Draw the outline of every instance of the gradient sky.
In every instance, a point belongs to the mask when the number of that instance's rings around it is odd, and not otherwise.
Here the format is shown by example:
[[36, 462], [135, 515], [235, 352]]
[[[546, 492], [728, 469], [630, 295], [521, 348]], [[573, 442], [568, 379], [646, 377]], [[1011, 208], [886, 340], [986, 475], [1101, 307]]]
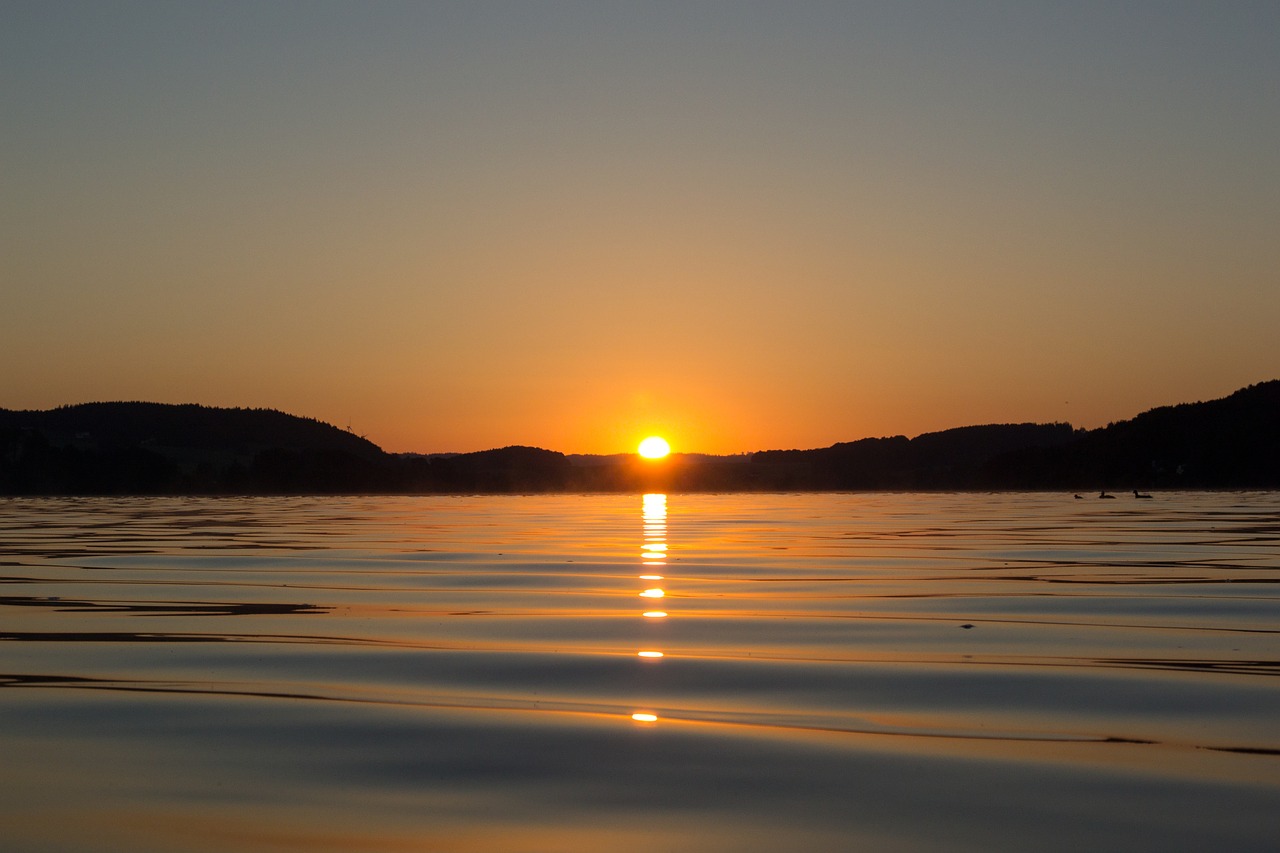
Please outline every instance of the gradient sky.
[[1280, 2], [747, 3], [0, 2], [0, 408], [42, 408], [97, 399], [276, 408], [350, 427], [391, 451], [468, 451], [520, 443], [569, 452], [628, 451], [646, 433], [664, 433], [678, 450], [725, 452], [794, 447], [992, 422], [1061, 421], [1092, 428], [1158, 405], [1213, 398], [1280, 372]]

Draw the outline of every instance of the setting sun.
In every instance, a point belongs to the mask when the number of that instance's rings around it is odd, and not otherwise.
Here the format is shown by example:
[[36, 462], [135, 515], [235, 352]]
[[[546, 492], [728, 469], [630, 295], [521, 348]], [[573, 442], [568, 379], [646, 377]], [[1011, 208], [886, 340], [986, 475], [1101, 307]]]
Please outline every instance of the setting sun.
[[638, 454], [643, 457], [651, 459], [658, 459], [667, 456], [670, 452], [670, 446], [666, 440], [657, 436], [651, 436], [641, 441], [638, 447]]

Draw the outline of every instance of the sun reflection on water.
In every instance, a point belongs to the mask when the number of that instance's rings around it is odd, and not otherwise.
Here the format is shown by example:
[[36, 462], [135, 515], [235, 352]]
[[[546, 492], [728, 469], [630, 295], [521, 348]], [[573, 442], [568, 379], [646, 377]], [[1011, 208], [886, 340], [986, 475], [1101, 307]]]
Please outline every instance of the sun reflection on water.
[[[643, 580], [663, 580], [665, 576], [652, 573], [653, 568], [665, 565], [668, 552], [667, 531], [667, 495], [659, 493], [649, 493], [642, 497], [642, 514], [643, 536], [641, 551], [642, 566], [647, 573], [639, 576]], [[640, 597], [653, 598], [661, 598], [665, 596], [665, 592], [662, 588], [652, 587], [639, 592]], [[651, 613], [644, 614], [651, 617]]]
[[[645, 581], [664, 581], [664, 575], [652, 573], [655, 567], [665, 566], [669, 548], [667, 537], [667, 498], [665, 494], [644, 494], [642, 505], [642, 520], [643, 538], [641, 548], [641, 566], [646, 573], [638, 577]], [[665, 657], [664, 651], [647, 647], [636, 652], [639, 658], [649, 661], [656, 661]], [[650, 724], [657, 722], [657, 715], [650, 712], [635, 712], [630, 718], [637, 723]], [[639, 592], [639, 596], [647, 598], [663, 598], [666, 594], [664, 588], [650, 587]], [[662, 619], [668, 616], [666, 611], [644, 611], [642, 616], [647, 619]]]

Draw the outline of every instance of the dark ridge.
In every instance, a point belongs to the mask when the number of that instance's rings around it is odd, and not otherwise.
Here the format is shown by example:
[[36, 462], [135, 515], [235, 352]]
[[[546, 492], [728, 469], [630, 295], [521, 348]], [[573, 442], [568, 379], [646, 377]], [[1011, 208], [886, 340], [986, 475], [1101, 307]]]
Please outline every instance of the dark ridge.
[[229, 450], [248, 455], [270, 447], [299, 451], [339, 451], [370, 459], [380, 458], [384, 451], [366, 439], [323, 422], [270, 409], [218, 408], [192, 404], [173, 405], [141, 402], [95, 402], [61, 407], [46, 411], [15, 411], [0, 409], [0, 429], [36, 430], [45, 434], [52, 443], [92, 448], [152, 447], [176, 451]]
[[92, 403], [40, 412], [0, 410], [0, 495], [170, 494], [509, 493], [513, 492], [1061, 489], [1121, 494], [1160, 488], [1280, 488], [1280, 379], [1249, 386], [1219, 400], [1160, 407], [1098, 430], [1075, 430], [1068, 424], [999, 424], [962, 427], [920, 435], [868, 438], [810, 450], [774, 450], [724, 457], [680, 453], [659, 461], [640, 460], [636, 455], [574, 456], [532, 447], [516, 446], [465, 454], [387, 454], [366, 439], [319, 421], [264, 409], [225, 409], [145, 403]]
[[320, 493], [380, 490], [388, 481], [389, 457], [371, 441], [323, 422], [267, 409], [216, 408], [191, 404], [177, 405], [137, 402], [79, 404], [46, 411], [0, 410], [0, 494]]
[[525, 446], [510, 447], [415, 461], [415, 475], [410, 481], [429, 491], [478, 492], [493, 493], [559, 491], [571, 486], [570, 462], [563, 453]]
[[1223, 399], [1156, 408], [1097, 430], [1081, 432], [1076, 440], [1060, 446], [1022, 449], [993, 458], [983, 471], [986, 484], [1006, 488], [1106, 489], [1120, 491], [1149, 488], [1280, 488], [1280, 379], [1245, 387]]
[[978, 483], [983, 466], [999, 455], [1028, 449], [1054, 447], [1070, 442], [1075, 434], [1069, 424], [1011, 424], [962, 427], [918, 436], [914, 440], [899, 436], [840, 443], [824, 449], [803, 451], [770, 451], [754, 454], [752, 463], [761, 468], [760, 481], [777, 488], [864, 489], [950, 489], [969, 488]]

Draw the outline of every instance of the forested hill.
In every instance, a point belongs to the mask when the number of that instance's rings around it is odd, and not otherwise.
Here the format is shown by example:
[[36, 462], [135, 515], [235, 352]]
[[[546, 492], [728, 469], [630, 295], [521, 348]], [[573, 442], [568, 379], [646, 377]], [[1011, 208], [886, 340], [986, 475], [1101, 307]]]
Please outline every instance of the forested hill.
[[269, 409], [219, 408], [192, 404], [174, 405], [143, 402], [100, 402], [67, 406], [45, 411], [15, 411], [0, 409], [0, 429], [35, 430], [60, 443], [73, 443], [85, 447], [108, 448], [151, 446], [175, 450], [220, 450], [249, 454], [268, 448], [345, 452], [371, 459], [385, 455], [378, 446], [364, 438], [315, 419], [300, 417]]
[[1003, 454], [1035, 448], [1057, 447], [1069, 443], [1077, 436], [1069, 424], [1033, 424], [1029, 423], [971, 426], [924, 434], [912, 439], [901, 436], [865, 439], [815, 450], [760, 452], [750, 458], [760, 486], [771, 488], [850, 489], [967, 489], [979, 483], [987, 463]]
[[994, 459], [985, 472], [989, 483], [1004, 488], [1128, 488], [1148, 486], [1155, 488], [1280, 488], [1280, 379], [1246, 387], [1222, 399], [1156, 408], [1103, 428], [1081, 433], [1078, 439], [1058, 447], [1029, 449]]
[[1096, 430], [1073, 430], [1066, 424], [965, 427], [908, 439], [904, 437], [869, 439], [818, 450], [756, 453], [751, 461], [764, 469], [755, 478], [757, 488], [880, 489], [1018, 489], [1127, 490], [1145, 488], [1280, 488], [1280, 379], [1249, 386], [1219, 400], [1160, 407]]
[[914, 437], [869, 438], [811, 450], [778, 450], [728, 457], [677, 454], [655, 463], [634, 456], [570, 457], [555, 451], [516, 446], [473, 453], [438, 456], [391, 455], [363, 438], [323, 422], [274, 411], [144, 403], [91, 403], [44, 411], [0, 411], [0, 495], [450, 493], [464, 492], [834, 490], [885, 489], [1059, 489], [1076, 491], [1166, 488], [1280, 488], [1280, 379], [1248, 387], [1220, 400], [1161, 407], [1097, 430], [1076, 430], [1066, 424], [1004, 424], [961, 427]]
[[370, 441], [320, 421], [266, 409], [245, 409], [133, 402], [77, 404], [46, 411], [0, 410], [0, 494], [134, 494], [311, 492], [380, 490], [386, 486], [390, 457]]

